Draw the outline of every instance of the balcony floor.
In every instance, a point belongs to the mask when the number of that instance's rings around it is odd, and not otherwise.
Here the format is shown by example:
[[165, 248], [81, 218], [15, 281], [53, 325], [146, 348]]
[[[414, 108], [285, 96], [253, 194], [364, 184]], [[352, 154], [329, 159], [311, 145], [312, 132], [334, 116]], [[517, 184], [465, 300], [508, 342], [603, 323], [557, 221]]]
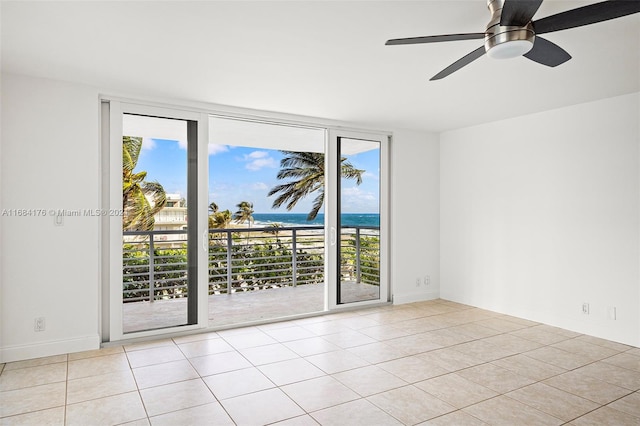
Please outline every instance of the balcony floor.
[[[209, 327], [219, 327], [242, 324], [249, 322], [274, 319], [297, 315], [324, 311], [324, 284], [308, 284], [295, 287], [286, 287], [271, 289], [209, 296]], [[123, 304], [123, 315], [124, 333], [181, 325], [186, 323], [186, 305], [187, 299], [177, 299], [163, 300], [152, 302], [136, 302]], [[345, 280], [341, 285], [343, 302], [377, 299], [379, 287]]]

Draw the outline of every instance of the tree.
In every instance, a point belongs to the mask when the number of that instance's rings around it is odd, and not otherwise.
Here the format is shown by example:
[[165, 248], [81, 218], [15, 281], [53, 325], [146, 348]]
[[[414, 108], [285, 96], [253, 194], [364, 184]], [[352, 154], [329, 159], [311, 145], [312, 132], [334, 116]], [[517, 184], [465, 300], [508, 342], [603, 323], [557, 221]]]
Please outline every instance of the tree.
[[282, 225], [281, 223], [273, 222], [264, 228], [265, 232], [276, 236], [276, 240], [279, 244], [280, 241], [279, 236], [280, 230], [281, 232]]
[[155, 221], [154, 217], [167, 203], [165, 190], [159, 182], [145, 182], [147, 171], [135, 172], [142, 145], [142, 137], [123, 136], [123, 230], [132, 230], [148, 231], [153, 230]]
[[[307, 216], [308, 221], [314, 220], [323, 205], [325, 196], [324, 185], [325, 172], [324, 167], [324, 153], [282, 151], [285, 156], [280, 163], [281, 168], [277, 175], [278, 180], [290, 179], [289, 182], [276, 186], [269, 191], [268, 196], [279, 194], [272, 204], [272, 208], [278, 208], [285, 204], [288, 211], [292, 210], [299, 201], [308, 195], [314, 193], [318, 194], [314, 200], [311, 212]], [[362, 176], [365, 171], [357, 169], [343, 157], [341, 161], [341, 177], [348, 179], [355, 179], [358, 186], [362, 183]]]
[[215, 202], [211, 202], [208, 207], [210, 212], [214, 214], [217, 212], [218, 212], [219, 208], [217, 204]]
[[253, 207], [253, 203], [247, 201], [243, 201], [237, 204], [238, 211], [236, 211], [234, 215], [234, 219], [237, 223], [242, 224], [248, 222], [250, 228], [254, 219], [252, 215], [254, 212]]
[[215, 228], [220, 229], [228, 228], [229, 225], [232, 219], [232, 214], [228, 209], [223, 211], [217, 211], [210, 215], [209, 216], [209, 228], [211, 229]]

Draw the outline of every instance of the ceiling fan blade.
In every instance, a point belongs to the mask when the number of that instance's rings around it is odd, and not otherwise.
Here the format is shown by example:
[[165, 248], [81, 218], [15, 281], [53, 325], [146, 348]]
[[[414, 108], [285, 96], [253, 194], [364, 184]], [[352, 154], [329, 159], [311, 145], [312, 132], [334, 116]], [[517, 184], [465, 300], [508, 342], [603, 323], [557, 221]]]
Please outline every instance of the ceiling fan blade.
[[453, 63], [430, 79], [430, 81], [438, 80], [443, 78], [449, 75], [465, 66], [484, 55], [486, 53], [484, 45], [480, 47]]
[[640, 1], [636, 0], [611, 0], [589, 5], [563, 12], [540, 19], [532, 23], [536, 34], [541, 34], [563, 30], [596, 23], [621, 17], [640, 12]]
[[384, 45], [391, 45], [414, 44], [427, 43], [440, 42], [453, 41], [475, 39], [480, 39], [485, 37], [485, 33], [468, 33], [464, 34], [454, 34], [442, 35], [406, 38], [394, 39], [388, 40]]
[[530, 22], [542, 3], [542, 0], [505, 0], [502, 10], [500, 24], [502, 26], [523, 26]]
[[557, 66], [571, 59], [571, 55], [563, 49], [555, 44], [541, 37], [536, 36], [533, 48], [527, 53], [523, 55], [525, 57], [535, 62], [552, 67]]

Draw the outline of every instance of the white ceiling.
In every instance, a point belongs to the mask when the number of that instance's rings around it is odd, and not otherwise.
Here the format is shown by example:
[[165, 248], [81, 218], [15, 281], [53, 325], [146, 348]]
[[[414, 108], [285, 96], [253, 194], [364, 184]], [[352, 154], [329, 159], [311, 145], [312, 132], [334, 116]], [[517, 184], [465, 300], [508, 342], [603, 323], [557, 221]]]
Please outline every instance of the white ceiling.
[[[554, 69], [520, 58], [498, 62], [485, 56], [443, 80], [430, 83], [429, 78], [454, 61], [481, 45], [481, 40], [406, 46], [383, 46], [388, 38], [483, 31], [490, 17], [484, 0], [462, 1], [236, 1], [126, 1], [85, 1], [57, 2], [5, 1], [1, 2], [2, 69], [11, 72], [86, 83], [104, 90], [140, 95], [207, 102], [348, 121], [387, 130], [402, 128], [432, 131], [441, 131], [633, 92], [640, 91], [640, 14], [544, 36], [571, 53], [574, 59]], [[535, 18], [591, 3], [583, 1], [545, 0]]]

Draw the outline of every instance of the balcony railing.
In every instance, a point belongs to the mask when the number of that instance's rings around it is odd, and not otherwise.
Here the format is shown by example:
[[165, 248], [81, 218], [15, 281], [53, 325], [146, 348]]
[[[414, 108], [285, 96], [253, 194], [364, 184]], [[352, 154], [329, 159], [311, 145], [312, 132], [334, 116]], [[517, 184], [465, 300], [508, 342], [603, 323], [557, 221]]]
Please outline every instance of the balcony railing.
[[[320, 283], [324, 281], [324, 227], [280, 227], [229, 229], [209, 229], [209, 295], [223, 294]], [[187, 297], [187, 256], [186, 231], [128, 231], [123, 233], [123, 302], [151, 301]], [[342, 227], [340, 242], [340, 268], [342, 281], [380, 285], [379, 227]]]

